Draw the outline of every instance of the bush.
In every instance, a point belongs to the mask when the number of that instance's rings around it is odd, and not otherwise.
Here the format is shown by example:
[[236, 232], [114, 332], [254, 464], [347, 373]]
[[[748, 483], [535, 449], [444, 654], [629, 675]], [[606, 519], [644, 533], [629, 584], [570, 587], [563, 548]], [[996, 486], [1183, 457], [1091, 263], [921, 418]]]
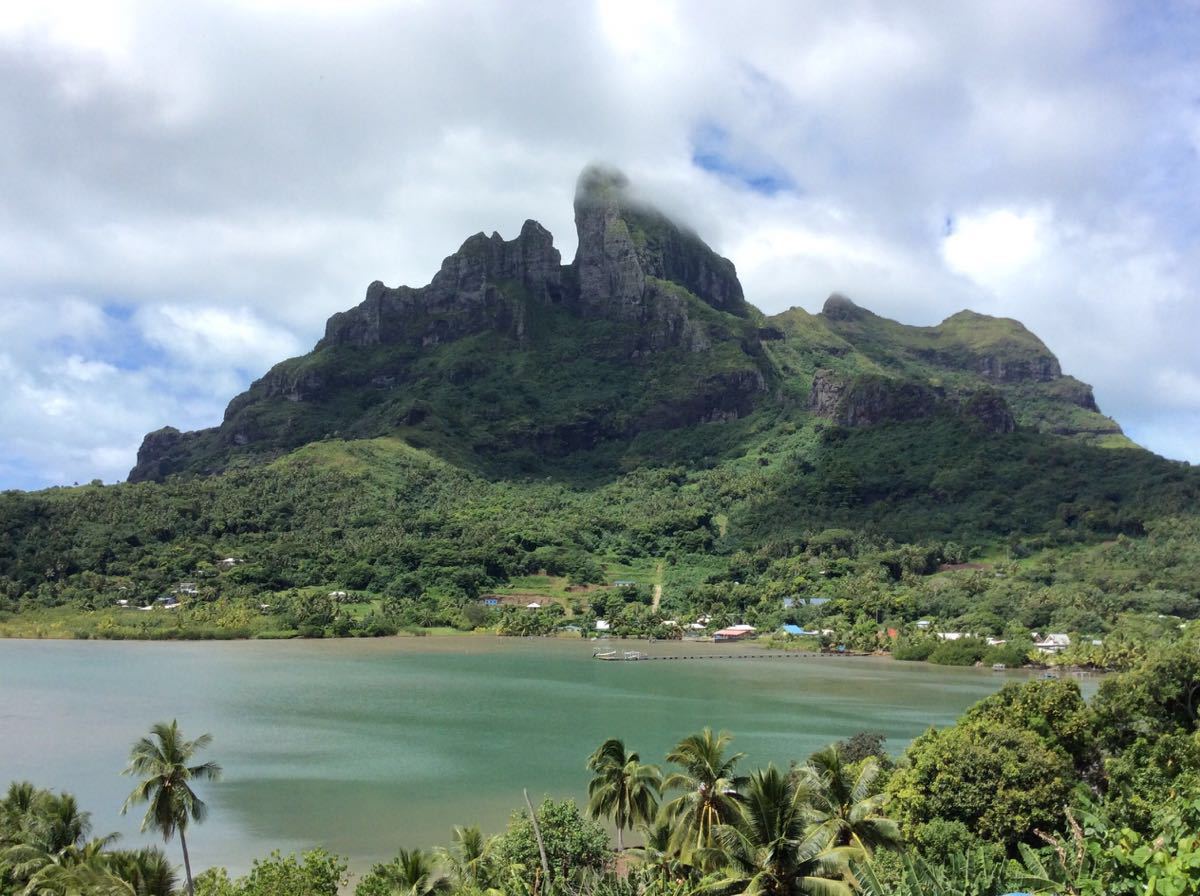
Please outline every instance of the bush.
[[931, 862], [938, 864], [944, 863], [952, 855], [979, 849], [988, 850], [997, 861], [1003, 860], [1005, 854], [1002, 846], [979, 838], [967, 825], [960, 821], [935, 818], [917, 825], [913, 828], [909, 841], [918, 853]]
[[951, 728], [931, 730], [912, 742], [901, 765], [888, 782], [889, 814], [901, 823], [906, 836], [913, 836], [921, 825], [936, 821], [959, 822], [979, 837], [1013, 847], [1018, 842], [1038, 843], [1034, 830], [1053, 831], [1062, 820], [1062, 810], [1076, 781], [1071, 762], [1063, 752], [1050, 746], [1034, 731], [996, 720], [983, 718], [960, 722]]
[[920, 638], [911, 640], [905, 639], [899, 639], [893, 650], [893, 657], [898, 660], [905, 661], [923, 661], [927, 660], [939, 644], [932, 638]]
[[1012, 668], [1023, 666], [1028, 662], [1028, 642], [1009, 642], [1005, 644], [989, 647], [982, 658], [984, 664], [989, 666], [999, 664]]
[[859, 731], [846, 740], [838, 741], [835, 746], [842, 762], [848, 764], [856, 763], [868, 758], [887, 760], [887, 753], [884, 747], [887, 737], [883, 732], [875, 731]]
[[[573, 800], [555, 801], [547, 799], [536, 810], [551, 873], [561, 880], [569, 880], [578, 873], [598, 872], [606, 866], [612, 855], [609, 845], [609, 835], [603, 826], [584, 817]], [[519, 865], [528, 884], [532, 886], [536, 876], [540, 874], [540, 857], [532, 825], [526, 811], [513, 815], [506, 832], [496, 843], [496, 857], [502, 866]]]
[[255, 860], [250, 872], [243, 878], [231, 880], [224, 868], [210, 869], [197, 876], [195, 886], [197, 896], [337, 896], [340, 886], [345, 885], [346, 861], [319, 848], [304, 853], [299, 859], [294, 855], [283, 856], [276, 850], [268, 858]]
[[980, 661], [987, 650], [986, 642], [981, 639], [973, 638], [963, 638], [953, 641], [943, 641], [933, 650], [928, 659], [931, 663], [943, 665], [970, 666]]

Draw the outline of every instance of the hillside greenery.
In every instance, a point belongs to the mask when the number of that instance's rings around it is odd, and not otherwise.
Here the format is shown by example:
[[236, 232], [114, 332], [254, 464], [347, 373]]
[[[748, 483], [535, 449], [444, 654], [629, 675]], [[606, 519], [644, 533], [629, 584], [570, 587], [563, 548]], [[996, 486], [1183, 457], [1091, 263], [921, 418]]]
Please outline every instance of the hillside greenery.
[[[620, 634], [669, 636], [660, 623], [709, 615], [715, 623], [816, 623], [861, 648], [873, 648], [880, 623], [899, 628], [925, 617], [984, 636], [1049, 628], [1093, 636], [1127, 629], [1124, 617], [1162, 614], [1190, 619], [1200, 614], [1200, 526], [1192, 512], [1200, 496], [1197, 472], [1138, 450], [1108, 450], [1027, 431], [981, 441], [968, 424], [950, 418], [856, 430], [774, 422], [761, 415], [694, 434], [690, 449], [712, 459], [735, 428], [755, 447], [727, 452], [725, 462], [646, 467], [588, 486], [541, 478], [488, 479], [394, 438], [316, 441], [278, 459], [209, 477], [0, 494], [0, 632], [38, 636], [127, 637], [244, 637], [296, 634], [387, 634], [411, 626], [546, 631], [615, 616]], [[518, 622], [515, 607], [484, 607], [483, 594], [542, 596], [558, 615], [528, 614]], [[784, 597], [828, 597], [823, 607], [783, 608]], [[178, 609], [137, 610], [174, 593]], [[639, 589], [612, 589], [621, 578], [636, 582]], [[650, 610], [655, 585], [662, 587], [660, 605]], [[971, 560], [977, 568], [939, 571]]]

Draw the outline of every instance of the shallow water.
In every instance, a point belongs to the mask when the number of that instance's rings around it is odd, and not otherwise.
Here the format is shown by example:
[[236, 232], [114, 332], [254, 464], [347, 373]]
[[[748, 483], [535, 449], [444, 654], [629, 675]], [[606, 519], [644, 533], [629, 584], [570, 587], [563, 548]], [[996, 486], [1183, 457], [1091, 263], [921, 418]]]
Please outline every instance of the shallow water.
[[[224, 765], [223, 781], [203, 787], [212, 815], [188, 837], [196, 867], [222, 864], [241, 872], [257, 856], [320, 844], [349, 857], [354, 869], [394, 854], [396, 848], [448, 843], [452, 824], [470, 823], [499, 831], [526, 786], [535, 802], [542, 795], [582, 797], [586, 787], [585, 757], [608, 736], [621, 737], [647, 761], [658, 761], [674, 742], [706, 725], [731, 730], [748, 766], [803, 758], [832, 741], [865, 729], [885, 732], [894, 753], [928, 726], [951, 723], [966, 707], [1021, 674], [947, 668], [870, 658], [766, 658], [624, 663], [593, 662], [590, 642], [568, 640], [449, 637], [329, 641], [165, 643], [60, 641], [0, 641], [0, 786], [19, 778], [74, 793], [92, 814], [96, 832], [121, 831], [125, 847], [149, 839], [137, 832], [139, 818], [118, 815], [132, 781], [120, 776], [131, 744], [154, 722], [176, 718], [188, 737], [207, 731], [215, 740], [205, 756]], [[644, 644], [634, 646], [656, 654], [758, 654], [753, 646]]]

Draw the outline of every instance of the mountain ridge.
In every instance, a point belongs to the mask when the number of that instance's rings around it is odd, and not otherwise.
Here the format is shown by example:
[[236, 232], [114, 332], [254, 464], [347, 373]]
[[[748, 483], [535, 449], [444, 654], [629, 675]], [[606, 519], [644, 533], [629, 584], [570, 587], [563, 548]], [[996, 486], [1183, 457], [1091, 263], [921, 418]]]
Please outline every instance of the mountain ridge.
[[371, 283], [361, 304], [332, 315], [312, 352], [278, 363], [229, 404], [219, 426], [186, 434], [167, 426], [144, 437], [130, 481], [156, 480], [178, 473], [214, 473], [244, 463], [263, 461], [324, 437], [367, 438], [396, 435], [494, 475], [537, 473], [572, 455], [606, 455], [595, 467], [620, 468], [619, 446], [653, 431], [673, 431], [765, 413], [854, 427], [923, 419], [939, 413], [961, 414], [995, 436], [1022, 427], [1109, 445], [1129, 445], [1116, 423], [1100, 413], [1090, 387], [1064, 374], [1051, 350], [1017, 321], [962, 310], [933, 327], [911, 327], [879, 316], [834, 292], [816, 316], [795, 308], [768, 317], [747, 301], [732, 262], [713, 251], [698, 235], [630, 196], [628, 179], [613, 169], [593, 165], [580, 174], [574, 204], [579, 247], [571, 264], [564, 264], [548, 230], [528, 219], [514, 239], [480, 233], [467, 238], [423, 288]]

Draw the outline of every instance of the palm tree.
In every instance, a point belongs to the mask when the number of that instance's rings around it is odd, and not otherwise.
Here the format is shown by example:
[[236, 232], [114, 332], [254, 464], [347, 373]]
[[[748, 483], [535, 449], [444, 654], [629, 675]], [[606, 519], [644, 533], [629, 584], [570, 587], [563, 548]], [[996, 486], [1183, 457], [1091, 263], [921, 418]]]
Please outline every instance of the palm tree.
[[156, 847], [150, 847], [137, 850], [120, 850], [109, 853], [108, 866], [115, 875], [130, 884], [137, 896], [173, 896], [177, 883], [177, 873], [162, 850]]
[[653, 881], [659, 893], [668, 893], [671, 882], [688, 879], [693, 871], [692, 867], [680, 860], [672, 842], [674, 829], [670, 819], [663, 812], [656, 819], [642, 827], [642, 845], [628, 851], [639, 861], [646, 883]]
[[68, 794], [55, 794], [35, 787], [27, 782], [14, 782], [10, 786], [6, 796], [0, 803], [0, 847], [25, 846], [50, 854], [57, 853], [69, 847], [81, 845], [91, 830], [90, 814], [80, 809], [74, 797]]
[[11, 784], [0, 806], [0, 876], [27, 894], [48, 894], [82, 892], [110, 893], [121, 882], [108, 874], [105, 849], [118, 837], [114, 834], [88, 841], [91, 825], [89, 813], [82, 811], [73, 796], [41, 790], [26, 782]]
[[684, 738], [667, 756], [667, 760], [682, 766], [683, 770], [669, 775], [664, 782], [664, 790], [683, 790], [681, 794], [665, 806], [664, 811], [676, 824], [674, 843], [682, 858], [687, 859], [695, 851], [705, 849], [712, 845], [712, 831], [718, 825], [731, 822], [738, 816], [739, 791], [748, 780], [743, 776], [735, 776], [734, 769], [744, 754], [738, 753], [725, 758], [724, 752], [732, 738], [726, 731], [716, 736], [708, 727], [700, 733]]
[[608, 817], [612, 819], [617, 829], [617, 851], [624, 851], [623, 830], [632, 828], [637, 824], [647, 824], [655, 817], [662, 786], [661, 772], [656, 766], [640, 763], [638, 752], [626, 753], [623, 742], [618, 739], [607, 739], [589, 758], [587, 768], [595, 774], [588, 786], [589, 799], [588, 812], [594, 818]]
[[90, 813], [82, 810], [74, 796], [66, 792], [56, 795], [47, 794], [43, 805], [38, 807], [38, 816], [44, 831], [45, 841], [51, 850], [59, 850], [83, 843], [91, 830]]
[[21, 892], [22, 896], [138, 896], [132, 886], [107, 869], [101, 861], [73, 864], [53, 864], [46, 866], [30, 879], [27, 885]]
[[4, 799], [0, 801], [0, 843], [15, 842], [20, 831], [24, 830], [37, 800], [43, 792], [30, 782], [26, 781], [21, 782], [13, 781], [10, 785]]
[[205, 733], [191, 742], [183, 738], [176, 721], [169, 723], [158, 723], [151, 728], [151, 736], [139, 739], [132, 748], [129, 765], [123, 773], [140, 777], [140, 781], [128, 797], [122, 809], [123, 815], [131, 806], [143, 803], [149, 804], [141, 825], [142, 832], [152, 828], [161, 833], [165, 842], [178, 832], [183, 854], [188, 896], [194, 896], [194, 886], [185, 834], [190, 822], [202, 823], [207, 815], [207, 807], [191, 788], [190, 782], [197, 780], [218, 780], [221, 771], [220, 766], [212, 762], [189, 765], [196, 753], [210, 744], [211, 736]]
[[842, 762], [841, 755], [835, 746], [830, 746], [813, 754], [806, 769], [801, 769], [799, 774], [811, 777], [815, 792], [813, 801], [814, 819], [826, 833], [829, 843], [834, 846], [856, 846], [869, 856], [877, 848], [900, 848], [901, 837], [898, 825], [881, 812], [888, 796], [883, 793], [872, 794], [873, 786], [881, 771], [878, 761], [873, 757], [865, 758], [856, 774]]
[[773, 764], [751, 776], [740, 807], [741, 811], [735, 821], [715, 826], [711, 861], [718, 858], [723, 867], [721, 874], [708, 882], [705, 888], [717, 892], [742, 896], [798, 896], [803, 893], [821, 896], [849, 896], [852, 887], [845, 881], [849, 860], [862, 855], [858, 849], [850, 847], [830, 847], [823, 830], [809, 825], [809, 790], [797, 776], [781, 772]]
[[477, 826], [455, 826], [453, 830], [453, 847], [449, 850], [440, 847], [435, 850], [435, 855], [449, 871], [449, 876], [458, 890], [468, 889], [487, 890], [494, 885], [496, 874], [495, 861], [491, 850], [497, 838], [484, 836]]
[[131, 887], [111, 872], [108, 864], [109, 856], [104, 850], [118, 838], [117, 833], [85, 842], [71, 842], [59, 849], [51, 851], [46, 849], [46, 840], [39, 844], [26, 843], [10, 847], [3, 851], [3, 860], [13, 878], [26, 884], [20, 892], [25, 896], [73, 896], [77, 894], [121, 894], [125, 896], [135, 896]]
[[373, 880], [369, 892], [399, 896], [436, 896], [451, 891], [451, 884], [447, 879], [437, 875], [431, 857], [420, 849], [409, 851], [400, 848], [397, 857], [388, 863], [374, 866], [367, 877], [358, 885], [361, 891], [368, 878]]

